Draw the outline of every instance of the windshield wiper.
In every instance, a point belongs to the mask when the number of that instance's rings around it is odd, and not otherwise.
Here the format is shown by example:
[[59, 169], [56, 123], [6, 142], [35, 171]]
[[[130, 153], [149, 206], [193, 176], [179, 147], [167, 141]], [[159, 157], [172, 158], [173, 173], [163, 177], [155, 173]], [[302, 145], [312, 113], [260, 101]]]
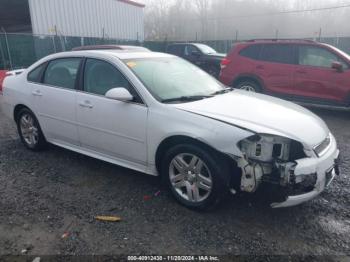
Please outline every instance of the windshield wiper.
[[166, 99], [162, 100], [163, 103], [174, 102], [178, 101], [183, 102], [188, 102], [193, 101], [200, 100], [213, 97], [212, 95], [198, 95], [194, 96], [183, 96], [175, 98]]
[[234, 90], [234, 89], [233, 87], [229, 87], [224, 89], [214, 92], [216, 93], [211, 94], [214, 95], [212, 96], [219, 95], [223, 94], [228, 93]]

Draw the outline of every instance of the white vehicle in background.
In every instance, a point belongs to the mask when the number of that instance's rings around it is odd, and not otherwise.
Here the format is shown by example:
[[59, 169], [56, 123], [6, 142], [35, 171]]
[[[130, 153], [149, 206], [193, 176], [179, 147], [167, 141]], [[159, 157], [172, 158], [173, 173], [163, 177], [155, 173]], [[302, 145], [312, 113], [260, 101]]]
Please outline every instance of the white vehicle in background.
[[263, 95], [228, 89], [199, 68], [179, 58], [162, 53], [107, 50], [92, 50], [60, 53], [45, 57], [26, 70], [13, 72], [4, 80], [2, 103], [3, 111], [16, 122], [21, 139], [25, 146], [34, 151], [43, 149], [48, 142], [95, 158], [156, 176], [161, 175], [178, 201], [188, 207], [200, 209], [208, 208], [218, 202], [226, 192], [255, 192], [261, 187], [272, 185], [278, 194], [272, 203], [272, 207], [284, 207], [296, 205], [316, 197], [330, 184], [338, 170], [337, 160], [339, 154], [335, 138], [321, 119], [304, 108], [289, 102]]

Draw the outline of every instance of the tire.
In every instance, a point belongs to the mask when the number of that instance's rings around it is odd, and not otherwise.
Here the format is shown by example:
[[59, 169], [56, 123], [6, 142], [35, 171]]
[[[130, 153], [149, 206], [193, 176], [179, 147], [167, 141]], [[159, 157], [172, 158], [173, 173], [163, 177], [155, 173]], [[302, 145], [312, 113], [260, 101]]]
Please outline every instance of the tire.
[[16, 118], [17, 129], [21, 140], [25, 147], [33, 151], [39, 151], [45, 149], [47, 145], [47, 143], [40, 126], [38, 121], [34, 114], [27, 108], [21, 109]]
[[260, 85], [259, 85], [255, 82], [251, 80], [240, 81], [237, 85], [235, 85], [236, 90], [237, 89], [245, 90], [247, 91], [257, 93], [261, 93], [262, 90], [261, 89]]
[[[212, 152], [209, 152], [198, 146], [189, 144], [180, 144], [169, 149], [164, 156], [161, 168], [162, 178], [170, 190], [177, 201], [188, 208], [199, 210], [207, 210], [213, 208], [223, 197], [228, 191], [225, 181], [227, 181], [226, 177], [228, 177], [228, 169], [226, 164], [222, 163], [218, 159]], [[191, 160], [196, 160], [194, 165], [197, 169], [191, 167]]]
[[219, 78], [220, 73], [220, 69], [212, 65], [213, 66], [208, 66], [207, 70], [206, 70], [208, 74], [209, 74], [217, 79]]

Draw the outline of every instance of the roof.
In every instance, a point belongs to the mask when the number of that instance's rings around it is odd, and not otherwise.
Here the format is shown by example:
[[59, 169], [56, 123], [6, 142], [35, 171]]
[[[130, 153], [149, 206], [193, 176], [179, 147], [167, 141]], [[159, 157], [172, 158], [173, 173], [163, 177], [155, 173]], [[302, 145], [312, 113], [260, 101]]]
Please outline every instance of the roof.
[[145, 5], [138, 2], [137, 2], [130, 0], [119, 0], [117, 1], [123, 2], [127, 4], [142, 8], [146, 7], [145, 6]]
[[116, 50], [111, 49], [109, 50], [90, 50], [74, 51], [64, 52], [53, 54], [49, 56], [51, 59], [54, 58], [74, 56], [87, 56], [92, 55], [97, 57], [99, 56], [104, 57], [108, 56], [111, 57], [115, 57], [119, 59], [133, 59], [154, 58], [166, 58], [173, 57], [175, 56], [163, 53], [162, 53], [146, 51], [145, 52], [134, 50]]
[[125, 50], [142, 51], [150, 51], [150, 50], [144, 47], [140, 46], [122, 45], [90, 45], [86, 46], [81, 46], [73, 48], [72, 51], [92, 50]]
[[243, 41], [243, 43], [278, 43], [304, 43], [319, 44], [319, 42], [311, 40], [305, 39], [253, 39], [251, 40]]

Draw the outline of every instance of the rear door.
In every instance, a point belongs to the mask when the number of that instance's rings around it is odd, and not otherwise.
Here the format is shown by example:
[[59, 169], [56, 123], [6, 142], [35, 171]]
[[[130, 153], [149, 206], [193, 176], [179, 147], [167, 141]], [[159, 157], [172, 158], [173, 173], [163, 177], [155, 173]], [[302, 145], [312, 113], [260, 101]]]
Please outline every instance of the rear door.
[[[57, 142], [61, 144], [74, 145], [79, 145], [78, 132], [76, 122], [76, 110], [75, 106], [76, 102], [76, 91], [77, 77], [81, 64], [82, 58], [62, 58], [53, 60], [48, 63], [46, 69], [42, 72], [43, 68], [39, 67], [28, 74], [28, 81], [32, 96], [32, 103], [37, 116], [46, 138], [51, 142]], [[40, 77], [41, 81], [38, 81], [38, 77]]]
[[265, 89], [267, 93], [288, 94], [293, 94], [294, 81], [293, 77], [293, 73], [295, 69], [296, 64], [295, 53], [295, 49], [293, 45], [287, 44], [264, 44], [261, 49], [260, 57], [258, 62], [257, 60], [254, 72], [263, 80]]
[[[300, 96], [314, 100], [318, 102], [329, 102], [342, 103], [348, 95], [349, 87], [345, 84], [348, 84], [347, 78], [349, 70], [349, 66], [336, 54], [326, 48], [310, 45], [300, 45], [298, 48], [298, 65], [295, 72], [295, 93]], [[332, 68], [332, 63], [337, 61], [343, 64], [344, 72], [340, 72]]]

